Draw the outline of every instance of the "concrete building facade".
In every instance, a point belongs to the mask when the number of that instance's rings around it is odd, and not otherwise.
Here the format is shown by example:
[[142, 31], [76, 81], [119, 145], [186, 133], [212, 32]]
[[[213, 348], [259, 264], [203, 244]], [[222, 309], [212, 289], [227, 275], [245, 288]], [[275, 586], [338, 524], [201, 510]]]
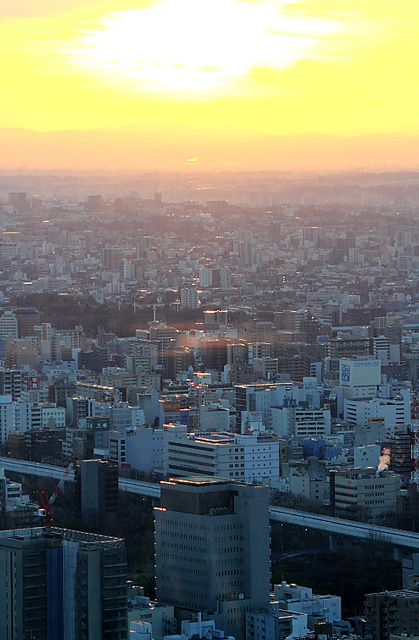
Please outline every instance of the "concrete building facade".
[[125, 640], [127, 636], [126, 554], [124, 541], [116, 538], [52, 527], [0, 531], [0, 569], [2, 577], [0, 584], [0, 637], [9, 640], [20, 640], [34, 638], [38, 640], [111, 640]]
[[209, 476], [221, 477], [233, 479], [248, 483], [259, 482], [277, 482], [279, 478], [279, 440], [261, 434], [247, 435], [238, 435], [226, 432], [201, 434], [202, 433], [189, 434], [184, 431], [179, 433], [181, 437], [174, 437], [172, 429], [165, 429], [163, 436], [163, 454], [164, 470], [166, 474], [176, 476], [188, 476], [203, 473]]
[[185, 618], [190, 611], [205, 611], [213, 617], [218, 627], [238, 638], [245, 638], [245, 616], [247, 612], [266, 606], [269, 600], [270, 579], [269, 502], [269, 492], [266, 486], [251, 486], [223, 479], [199, 476], [161, 482], [161, 506], [155, 509], [156, 568], [156, 587], [158, 600], [175, 606]]

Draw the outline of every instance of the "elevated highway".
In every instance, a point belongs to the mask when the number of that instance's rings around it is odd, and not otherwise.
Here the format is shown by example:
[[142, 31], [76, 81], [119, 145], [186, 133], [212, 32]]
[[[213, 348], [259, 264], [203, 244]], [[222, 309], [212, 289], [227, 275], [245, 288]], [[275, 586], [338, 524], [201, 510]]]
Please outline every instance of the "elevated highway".
[[[381, 541], [396, 547], [413, 550], [419, 553], [419, 533], [353, 521], [270, 505], [270, 516], [271, 520], [283, 523], [321, 531], [331, 534], [347, 536], [360, 539]], [[46, 464], [0, 457], [0, 468], [25, 475], [53, 478], [59, 481], [65, 472], [64, 468]], [[160, 488], [158, 484], [124, 478], [119, 478], [119, 489], [123, 491], [158, 499], [160, 495]], [[74, 471], [70, 471], [66, 481], [74, 482]]]
[[342, 535], [365, 540], [374, 540], [388, 543], [394, 546], [419, 551], [419, 533], [359, 522], [290, 509], [272, 505], [270, 505], [270, 519], [281, 523], [294, 525], [309, 529], [313, 529], [326, 532], [330, 534]]
[[[12, 458], [0, 457], [0, 468], [4, 468], [5, 471], [10, 471], [24, 475], [30, 475], [39, 477], [52, 478], [58, 481], [61, 480], [65, 472], [65, 468], [52, 465], [28, 461], [11, 459]], [[119, 478], [119, 486], [120, 490], [128, 492], [155, 498], [160, 498], [160, 486], [157, 484], [124, 478]], [[74, 482], [74, 472], [72, 469], [67, 476], [66, 481]]]

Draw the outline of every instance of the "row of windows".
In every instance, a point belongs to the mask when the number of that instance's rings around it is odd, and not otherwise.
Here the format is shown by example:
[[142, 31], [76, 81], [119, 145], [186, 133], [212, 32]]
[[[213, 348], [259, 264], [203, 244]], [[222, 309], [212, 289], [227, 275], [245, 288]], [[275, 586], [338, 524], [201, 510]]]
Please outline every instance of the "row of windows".
[[[188, 579], [188, 585], [203, 589], [207, 589], [208, 585], [207, 581], [191, 580]], [[174, 577], [173, 578], [169, 578], [170, 581], [178, 583], [178, 579]], [[195, 594], [195, 598], [196, 596], [198, 594]]]
[[161, 546], [164, 546], [180, 550], [187, 550], [195, 552], [200, 552], [198, 553], [203, 554], [207, 553], [207, 549], [204, 547], [197, 547], [188, 545], [171, 543], [163, 544], [165, 543], [161, 542]]
[[219, 537], [215, 538], [215, 543], [219, 543], [230, 542], [234, 540], [238, 540], [242, 541], [244, 540], [244, 536], [240, 535], [233, 535], [229, 536]]
[[215, 531], [221, 531], [234, 530], [236, 529], [241, 530], [245, 529], [243, 524], [225, 524], [223, 525], [216, 525], [214, 528]]
[[[185, 589], [181, 589], [177, 586], [170, 586], [167, 584], [165, 584], [164, 589], [165, 592], [173, 593], [179, 596], [185, 596], [188, 598], [194, 600], [201, 597], [203, 596], [197, 590], [191, 591]], [[209, 583], [205, 582], [205, 583], [198, 583], [205, 588], [204, 589], [203, 593], [206, 597]], [[180, 600], [175, 601], [172, 597], [171, 600], [174, 605], [177, 601], [181, 605], [184, 603]], [[173, 582], [176, 580], [170, 578], [168, 580]], [[187, 584], [191, 585], [194, 583], [190, 582]], [[163, 595], [162, 600], [165, 599]], [[198, 584], [194, 585], [198, 587]]]
[[182, 528], [195, 529], [206, 529], [206, 526], [202, 524], [198, 524], [190, 523], [184, 521], [170, 520], [166, 520], [162, 518], [160, 521], [161, 524], [166, 524], [172, 526], [176, 526], [179, 528], [184, 527]]
[[166, 569], [166, 570], [174, 572], [181, 571], [182, 574], [186, 574], [206, 576], [208, 575], [208, 571], [199, 569], [194, 569], [183, 566], [181, 568], [177, 565], [173, 565], [162, 563], [162, 568]]
[[219, 587], [222, 589], [230, 589], [232, 588], [239, 589], [244, 587], [244, 582], [241, 580], [238, 580], [234, 581], [229, 581], [221, 583], [219, 583]]
[[[230, 558], [229, 561], [229, 565], [236, 564], [243, 564], [245, 560], [241, 557], [235, 556], [237, 557]], [[225, 565], [225, 559], [223, 558], [221, 559], [216, 560], [213, 564], [217, 566], [220, 565]]]
[[239, 613], [249, 612], [251, 610], [251, 606], [249, 605], [245, 605], [247, 606], [237, 607], [231, 607], [227, 608], [227, 612], [228, 614]]
[[186, 566], [188, 564], [203, 564], [202, 560], [202, 556], [192, 557], [187, 557], [183, 554], [181, 555], [177, 555], [171, 552], [168, 553], [162, 552], [158, 556], [162, 558], [167, 558], [173, 561], [176, 560], [182, 561], [182, 566]]
[[[204, 542], [208, 539], [204, 536], [193, 535], [195, 534], [180, 533], [176, 531], [172, 531], [167, 533], [170, 538], [178, 538]], [[162, 537], [164, 537], [165, 533], [163, 531], [162, 533]]]

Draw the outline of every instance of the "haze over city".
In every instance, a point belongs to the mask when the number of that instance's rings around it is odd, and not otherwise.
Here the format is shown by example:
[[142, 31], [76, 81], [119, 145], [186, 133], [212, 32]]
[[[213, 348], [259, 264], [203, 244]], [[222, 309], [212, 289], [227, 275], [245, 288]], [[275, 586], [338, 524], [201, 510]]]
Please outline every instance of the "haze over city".
[[0, 640], [419, 640], [419, 93], [417, 82], [419, 3], [413, 0], [169, 0], [0, 0], [0, 591]]

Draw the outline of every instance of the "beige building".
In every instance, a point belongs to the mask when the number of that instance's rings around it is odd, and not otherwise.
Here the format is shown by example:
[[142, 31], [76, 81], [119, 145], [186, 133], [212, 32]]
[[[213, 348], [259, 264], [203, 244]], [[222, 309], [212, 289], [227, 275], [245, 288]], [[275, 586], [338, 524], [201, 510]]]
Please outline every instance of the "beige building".
[[330, 470], [330, 496], [331, 504], [335, 509], [335, 513], [339, 518], [360, 511], [364, 513], [369, 520], [374, 520], [396, 511], [396, 499], [399, 493], [401, 480], [400, 476], [391, 471], [378, 471], [374, 467], [353, 469]]
[[368, 594], [367, 593], [365, 603], [365, 611], [367, 623], [367, 633], [371, 634], [374, 640], [392, 640], [392, 638], [402, 638], [405, 640], [418, 637], [419, 633], [419, 592], [411, 590], [399, 590]]

